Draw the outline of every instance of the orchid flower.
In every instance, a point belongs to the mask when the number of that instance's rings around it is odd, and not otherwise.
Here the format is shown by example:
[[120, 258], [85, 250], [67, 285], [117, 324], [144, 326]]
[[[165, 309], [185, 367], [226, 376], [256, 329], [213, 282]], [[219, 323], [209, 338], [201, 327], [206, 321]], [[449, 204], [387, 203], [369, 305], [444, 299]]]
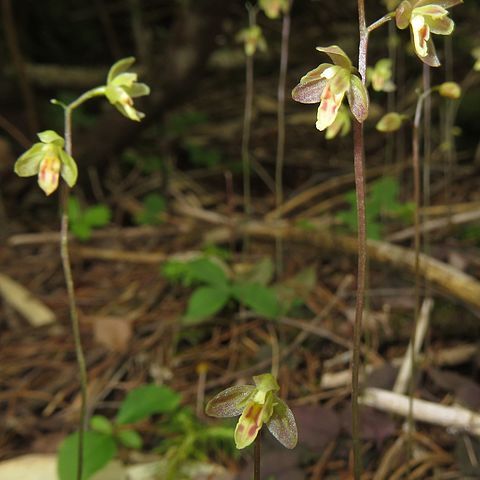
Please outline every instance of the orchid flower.
[[296, 446], [298, 437], [297, 429], [293, 413], [283, 400], [278, 397], [276, 393], [280, 388], [273, 374], [263, 374], [252, 377], [256, 385], [242, 385], [230, 387], [218, 394], [209, 401], [206, 407], [206, 413], [211, 416], [218, 417], [231, 417], [240, 415], [234, 434], [237, 449], [242, 449], [253, 443], [264, 423], [274, 437], [285, 447], [291, 449]]
[[436, 67], [440, 65], [435, 49], [432, 38], [432, 34], [449, 35], [453, 32], [454, 26], [454, 22], [448, 16], [448, 8], [461, 4], [464, 0], [405, 0], [400, 3], [396, 10], [396, 23], [399, 29], [404, 29], [410, 26], [415, 52], [420, 59], [429, 66]]
[[137, 82], [137, 74], [127, 71], [136, 60], [132, 56], [118, 61], [111, 67], [107, 77], [107, 84], [105, 90], [105, 95], [111, 104], [115, 106], [123, 116], [135, 121], [140, 121], [145, 115], [141, 112], [137, 111], [134, 107], [134, 98], [147, 95], [151, 92], [146, 84]]
[[69, 187], [73, 187], [76, 182], [78, 174], [77, 166], [74, 160], [64, 149], [65, 140], [55, 132], [51, 130], [47, 130], [37, 134], [41, 142], [36, 143], [22, 155], [18, 159], [15, 164], [14, 169], [15, 173], [21, 177], [26, 177], [38, 175], [38, 184], [47, 196], [54, 192], [58, 187], [60, 175], [65, 181]]
[[307, 104], [320, 103], [317, 114], [316, 128], [322, 132], [334, 123], [345, 95], [347, 96], [351, 112], [358, 122], [362, 122], [367, 118], [369, 101], [367, 91], [350, 60], [343, 50], [336, 45], [328, 47], [317, 47], [318, 51], [323, 52], [330, 56], [334, 64], [326, 63], [322, 64], [302, 77], [299, 84], [292, 90], [292, 96], [295, 101]]

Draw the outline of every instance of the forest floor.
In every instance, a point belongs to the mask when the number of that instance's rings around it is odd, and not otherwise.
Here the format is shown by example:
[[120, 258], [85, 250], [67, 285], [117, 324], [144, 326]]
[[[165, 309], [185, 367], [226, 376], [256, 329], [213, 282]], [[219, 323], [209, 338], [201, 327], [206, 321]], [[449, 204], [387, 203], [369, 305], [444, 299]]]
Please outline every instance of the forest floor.
[[[147, 173], [142, 149], [134, 150], [134, 165], [123, 180], [126, 163], [110, 165], [102, 183], [95, 168], [88, 173], [91, 184], [77, 195], [81, 202], [108, 204], [113, 220], [84, 241], [71, 237], [73, 272], [82, 339], [88, 368], [89, 412], [113, 418], [128, 390], [148, 383], [165, 384], [182, 395], [182, 405], [190, 406], [207, 426], [219, 421], [204, 418], [203, 403], [222, 389], [240, 383], [252, 383], [251, 376], [270, 371], [277, 372], [282, 396], [292, 408], [296, 417], [300, 444], [292, 452], [280, 448], [265, 434], [263, 470], [266, 479], [352, 479], [350, 369], [355, 297], [356, 252], [351, 141], [345, 137], [328, 146], [314, 128], [315, 108], [292, 106], [287, 107], [286, 201], [276, 209], [273, 180], [276, 134], [276, 77], [269, 73], [258, 80], [252, 141], [253, 214], [250, 219], [244, 215], [239, 156], [242, 122], [242, 101], [229, 102], [232, 96], [243, 99], [243, 86], [239, 81], [230, 88], [218, 89], [224, 78], [205, 83], [201, 95], [170, 122], [178, 130], [162, 144], [148, 136], [153, 152], [157, 147], [169, 151], [165, 166]], [[414, 432], [407, 425], [409, 383], [398, 379], [402, 368], [409, 372], [408, 344], [412, 336], [416, 303], [411, 205], [412, 185], [407, 133], [399, 136], [394, 160], [384, 158], [391, 143], [374, 133], [367, 142], [367, 178], [372, 209], [368, 289], [362, 339], [362, 396], [361, 427], [364, 479], [463, 479], [480, 477], [480, 374], [480, 226], [478, 182], [480, 167], [471, 150], [457, 151], [455, 166], [448, 165], [440, 148], [434, 151], [429, 205], [421, 210], [424, 245], [420, 268], [420, 307], [414, 396], [426, 402], [413, 405], [416, 417]], [[3, 200], [8, 207], [20, 198], [24, 214], [2, 217], [7, 234], [0, 246], [0, 460], [30, 453], [55, 453], [64, 437], [77, 428], [80, 405], [79, 382], [58, 244], [56, 208], [38, 192], [27, 194], [23, 180], [14, 179]], [[242, 278], [273, 291], [287, 307], [276, 316], [264, 315], [233, 300], [212, 317], [193, 322], [185, 320], [194, 287], [165, 276], [164, 266], [201, 257], [216, 258], [230, 282]], [[206, 448], [204, 453], [239, 479], [250, 478], [251, 452], [240, 458]], [[153, 190], [166, 198], [166, 210], [154, 214], [156, 225], [135, 225], [133, 219], [144, 210], [142, 199]], [[163, 440], [153, 422], [137, 425], [148, 451]], [[142, 461], [137, 453], [124, 452], [123, 461], [133, 463]], [[274, 273], [281, 244], [281, 273]], [[236, 160], [227, 164], [217, 158], [218, 150], [223, 158]], [[199, 119], [195, 112], [207, 112], [208, 119]]]

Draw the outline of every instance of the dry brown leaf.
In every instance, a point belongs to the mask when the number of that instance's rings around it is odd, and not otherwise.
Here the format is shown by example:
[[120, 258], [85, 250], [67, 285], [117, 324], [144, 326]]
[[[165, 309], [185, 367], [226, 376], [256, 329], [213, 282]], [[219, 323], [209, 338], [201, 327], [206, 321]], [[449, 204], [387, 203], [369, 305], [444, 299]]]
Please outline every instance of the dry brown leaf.
[[132, 328], [130, 322], [125, 319], [117, 317], [101, 317], [99, 318], [95, 318], [93, 322], [94, 328], [94, 337], [96, 341], [108, 349], [112, 351], [121, 353], [126, 351], [132, 335]]

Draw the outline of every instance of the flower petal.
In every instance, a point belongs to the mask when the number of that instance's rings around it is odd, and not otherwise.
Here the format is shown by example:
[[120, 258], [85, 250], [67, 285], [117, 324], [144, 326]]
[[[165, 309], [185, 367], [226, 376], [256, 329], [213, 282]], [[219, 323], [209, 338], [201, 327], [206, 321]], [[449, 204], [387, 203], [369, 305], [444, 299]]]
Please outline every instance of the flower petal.
[[38, 184], [47, 196], [54, 192], [57, 189], [59, 181], [59, 175], [61, 167], [61, 162], [60, 158], [55, 154], [58, 152], [48, 152], [44, 157], [40, 163], [39, 167], [38, 176]]
[[128, 93], [130, 97], [135, 98], [143, 96], [148, 95], [150, 94], [150, 90], [149, 86], [143, 83], [134, 83], [131, 87], [127, 89]]
[[400, 3], [395, 12], [396, 14], [396, 24], [399, 29], [406, 29], [409, 25], [412, 12], [412, 4], [407, 0], [405, 0]]
[[62, 149], [60, 152], [60, 158], [62, 163], [61, 170], [61, 175], [69, 187], [72, 188], [75, 184], [77, 180], [78, 174], [78, 169], [75, 160]]
[[247, 405], [239, 419], [235, 430], [234, 437], [237, 449], [242, 449], [253, 443], [263, 423], [263, 415], [266, 404], [261, 404], [251, 401]]
[[231, 417], [239, 415], [242, 413], [245, 407], [245, 402], [256, 389], [253, 385], [238, 385], [226, 389], [219, 393], [208, 402], [205, 410], [207, 415], [215, 417]]
[[364, 122], [368, 116], [369, 106], [369, 99], [368, 92], [365, 86], [360, 78], [356, 75], [352, 75], [351, 78], [350, 88], [347, 92], [347, 97], [350, 107], [352, 113], [358, 122]]
[[428, 5], [436, 5], [444, 8], [447, 9], [463, 3], [463, 0], [417, 0], [414, 5], [415, 9], [416, 8]]
[[329, 68], [333, 65], [328, 63], [323, 63], [314, 69], [310, 71], [305, 75], [301, 78], [300, 83], [307, 83], [311, 81], [318, 80], [322, 78], [324, 78], [323, 75], [324, 71]]
[[45, 145], [41, 143], [36, 143], [28, 150], [18, 158], [14, 166], [14, 171], [18, 176], [23, 177], [27, 177], [35, 175], [38, 173], [40, 163], [44, 156]]
[[[437, 56], [435, 47], [432, 38], [430, 37], [426, 42], [426, 52], [425, 56], [423, 56], [419, 55], [415, 48], [418, 57], [426, 64], [432, 67], [437, 67], [441, 65], [441, 64]], [[413, 37], [413, 33], [412, 31], [412, 35]]]
[[279, 390], [280, 388], [276, 379], [271, 373], [261, 374], [262, 375], [253, 376], [253, 379], [258, 390], [265, 393], [272, 391], [275, 392]]
[[120, 74], [113, 79], [109, 84], [121, 87], [130, 87], [137, 81], [138, 75], [135, 73], [130, 72], [126, 72]]
[[61, 148], [63, 148], [64, 144], [64, 139], [54, 131], [52, 130], [47, 130], [37, 134], [38, 137], [42, 143], [47, 144], [52, 143], [60, 147]]
[[344, 93], [335, 95], [331, 90], [330, 86], [328, 83], [322, 94], [321, 102], [317, 112], [317, 118], [316, 127], [319, 131], [323, 131], [333, 123], [336, 117], [344, 96]]
[[423, 57], [427, 56], [428, 52], [427, 43], [430, 39], [430, 30], [428, 25], [426, 24], [425, 19], [422, 15], [416, 15], [412, 17], [410, 24], [414, 42], [414, 47], [416, 52], [419, 57]]
[[445, 35], [449, 35], [453, 32], [455, 24], [453, 20], [447, 16], [440, 17], [428, 16], [424, 16], [425, 20], [430, 29], [431, 32], [435, 34]]
[[266, 422], [267, 427], [272, 434], [281, 444], [287, 448], [292, 449], [295, 447], [298, 441], [298, 431], [293, 413], [283, 400], [277, 397], [273, 401], [277, 403], [273, 406], [273, 413], [268, 422]]
[[328, 47], [315, 47], [319, 51], [325, 53], [330, 57], [334, 64], [345, 68], [350, 71], [352, 67], [352, 63], [347, 55], [338, 45], [333, 45]]
[[131, 67], [135, 61], [135, 57], [127, 57], [116, 62], [110, 69], [107, 76], [107, 84], [111, 82], [115, 77], [122, 73], [127, 71]]
[[312, 104], [321, 102], [321, 97], [327, 83], [327, 79], [322, 78], [320, 79], [298, 84], [292, 91], [292, 97], [295, 101], [306, 104]]

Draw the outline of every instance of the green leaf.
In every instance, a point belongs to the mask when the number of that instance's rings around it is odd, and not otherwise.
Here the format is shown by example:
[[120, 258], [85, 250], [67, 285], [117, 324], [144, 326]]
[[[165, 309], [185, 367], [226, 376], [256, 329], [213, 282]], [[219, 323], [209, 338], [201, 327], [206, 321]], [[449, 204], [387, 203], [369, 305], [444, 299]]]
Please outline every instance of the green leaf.
[[102, 415], [94, 415], [90, 420], [90, 427], [97, 432], [108, 435], [112, 435], [113, 430], [113, 426], [109, 419]]
[[139, 433], [133, 430], [120, 430], [116, 436], [121, 444], [128, 448], [137, 449], [141, 449], [143, 444], [143, 440]]
[[[84, 435], [84, 458], [82, 480], [87, 480], [96, 472], [103, 468], [116, 454], [117, 450], [115, 442], [111, 436], [92, 431], [87, 431]], [[60, 447], [59, 451], [57, 468], [60, 480], [71, 480], [76, 478], [77, 467], [78, 433], [74, 433], [66, 438]]]
[[68, 214], [71, 222], [74, 223], [78, 221], [81, 218], [82, 214], [80, 204], [77, 198], [75, 197], [70, 196], [68, 199]]
[[257, 313], [268, 318], [274, 318], [278, 316], [280, 312], [280, 306], [274, 290], [257, 283], [238, 283], [233, 286], [232, 292], [235, 298], [240, 302], [249, 307]]
[[194, 291], [188, 302], [187, 312], [184, 317], [184, 323], [188, 325], [194, 325], [222, 310], [230, 298], [230, 293], [228, 289], [217, 286], [209, 286], [205, 287], [201, 287]]
[[148, 417], [154, 414], [173, 412], [178, 406], [180, 402], [180, 395], [168, 387], [164, 386], [150, 385], [146, 385], [131, 390], [123, 402], [117, 415], [116, 420], [116, 424], [124, 424], [133, 423]]
[[253, 264], [252, 268], [239, 277], [243, 282], [250, 283], [257, 283], [263, 285], [267, 285], [272, 281], [274, 274], [274, 265], [272, 260], [270, 256], [265, 256], [258, 263]]
[[78, 221], [74, 222], [71, 222], [71, 223], [70, 227], [73, 235], [80, 240], [84, 241], [90, 239], [92, 231], [91, 227], [84, 221], [82, 216]]
[[105, 225], [109, 223], [111, 216], [111, 212], [108, 206], [103, 204], [99, 204], [94, 206], [87, 208], [84, 214], [84, 221], [89, 225], [93, 227], [100, 227]]
[[213, 286], [225, 286], [228, 282], [227, 275], [220, 265], [208, 258], [202, 257], [188, 263], [188, 275], [191, 280], [206, 283]]
[[156, 225], [160, 224], [163, 220], [158, 215], [166, 210], [166, 202], [165, 198], [161, 195], [156, 193], [152, 193], [147, 195], [143, 201], [143, 210], [137, 214], [135, 219], [139, 224]]

